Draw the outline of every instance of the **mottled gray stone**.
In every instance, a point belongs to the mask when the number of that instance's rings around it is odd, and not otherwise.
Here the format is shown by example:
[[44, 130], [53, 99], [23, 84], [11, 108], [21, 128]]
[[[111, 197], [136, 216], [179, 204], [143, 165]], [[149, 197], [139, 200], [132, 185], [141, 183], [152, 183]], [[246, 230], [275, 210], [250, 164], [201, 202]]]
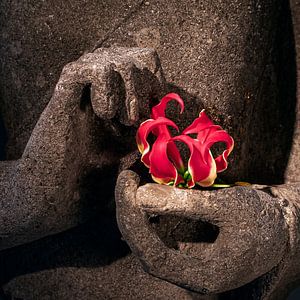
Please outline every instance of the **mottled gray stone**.
[[62, 69], [68, 63], [75, 60], [87, 50], [92, 48], [96, 41], [102, 38], [120, 23], [130, 10], [130, 6], [135, 5], [135, 1], [101, 1], [93, 0], [84, 2], [78, 1], [67, 2], [62, 0], [38, 1], [29, 1], [23, 2], [12, 0], [5, 0], [0, 2], [0, 59], [1, 65], [0, 74], [1, 111], [8, 134], [8, 142], [6, 146], [7, 158], [12, 159], [20, 158], [33, 129], [41, 114], [50, 100]]
[[[285, 170], [292, 141], [296, 92], [296, 70], [291, 23], [286, 1], [272, 0], [257, 2], [252, 0], [216, 1], [168, 1], [154, 0], [145, 5], [138, 1], [128, 1], [121, 4], [117, 1], [103, 2], [88, 0], [83, 6], [81, 1], [73, 1], [70, 8], [62, 1], [53, 1], [41, 2], [31, 1], [21, 4], [16, 1], [1, 1], [1, 48], [0, 57], [3, 67], [0, 75], [2, 112], [8, 134], [7, 155], [9, 159], [20, 157], [35, 124], [50, 99], [61, 70], [66, 63], [80, 56], [82, 52], [92, 50], [95, 43], [106, 48], [113, 45], [131, 47], [154, 47], [160, 57], [167, 81], [171, 90], [178, 90], [187, 103], [187, 111], [181, 121], [183, 127], [204, 108], [214, 120], [230, 132], [236, 142], [236, 148], [230, 159], [230, 167], [224, 176], [231, 180], [239, 179], [264, 183], [283, 183]], [[28, 16], [33, 16], [33, 23]]]
[[297, 0], [291, 0], [291, 8], [293, 16], [293, 29], [295, 40], [296, 55], [297, 65], [297, 99], [298, 99], [295, 110], [296, 110], [296, 116], [294, 129], [293, 140], [291, 151], [289, 157], [289, 161], [287, 166], [285, 175], [286, 181], [293, 182], [299, 181], [300, 175], [300, 103], [299, 99], [300, 81], [299, 75], [300, 69], [300, 2]]
[[[110, 77], [117, 83], [120, 79], [113, 66], [97, 66], [97, 70], [91, 71], [91, 54], [64, 69], [64, 76], [70, 71], [80, 81], [73, 84], [76, 91], [72, 96], [63, 94], [61, 98], [79, 101], [86, 78], [90, 76], [97, 82], [92, 91], [94, 102], [92, 109], [86, 102], [89, 89], [85, 87], [78, 115], [69, 107], [48, 106], [37, 126], [50, 134], [32, 134], [32, 130], [52, 95], [62, 69], [64, 65], [98, 46], [155, 47], [161, 59], [169, 90], [176, 91], [186, 100], [186, 114], [176, 121], [183, 127], [204, 107], [212, 118], [230, 132], [236, 140], [236, 147], [230, 162], [230, 167], [224, 178], [228, 180], [247, 180], [264, 183], [284, 183], [285, 176], [290, 181], [299, 182], [298, 122], [295, 127], [296, 133], [293, 140], [296, 93], [296, 66], [290, 15], [287, 1], [271, 0], [260, 2], [249, 0], [219, 1], [137, 1], [71, 1], [25, 1], [4, 0], [0, 2], [0, 89], [1, 112], [7, 132], [6, 159], [19, 159], [30, 137], [30, 141], [21, 160], [1, 163], [2, 194], [8, 199], [3, 206], [7, 235], [3, 235], [2, 247], [8, 247], [71, 227], [102, 210], [113, 210], [111, 193], [119, 169], [129, 168], [137, 156], [131, 152], [134, 146], [134, 128], [121, 126], [118, 121], [128, 125], [137, 117], [137, 113], [124, 98], [125, 90], [134, 100], [132, 85], [123, 86], [120, 93], [126, 108], [119, 110], [117, 121], [113, 118], [101, 123], [95, 116], [95, 112], [102, 118], [112, 118], [116, 108], [108, 105], [119, 99], [108, 92], [104, 98], [98, 96], [101, 91], [115, 88], [113, 84], [106, 86]], [[189, 292], [163, 280], [155, 279], [138, 268], [136, 259], [131, 255], [122, 262], [106, 253], [106, 268], [96, 268], [98, 255], [93, 245], [88, 245], [80, 256], [81, 244], [72, 245], [61, 257], [54, 256], [49, 266], [47, 257], [42, 258], [47, 249], [53, 253], [59, 248], [50, 236], [40, 241], [1, 252], [0, 274], [6, 283], [4, 291], [12, 297], [51, 299], [132, 298], [197, 299], [199, 294]], [[298, 210], [291, 213], [283, 211], [285, 216], [284, 222], [289, 222], [288, 234], [291, 245], [283, 256], [280, 241], [276, 253], [285, 260], [268, 272], [240, 288], [212, 297], [223, 299], [264, 299], [273, 290], [272, 298], [285, 299], [285, 293], [299, 278]], [[179, 240], [175, 241], [179, 251], [190, 255], [198, 253], [203, 244], [193, 237], [199, 227], [205, 232], [212, 231], [205, 224], [188, 226], [177, 226], [179, 220], [168, 216], [159, 224], [152, 224], [152, 228], [169, 247], [175, 242], [163, 238], [173, 235], [173, 225], [177, 228]], [[268, 269], [275, 260], [271, 248], [269, 258], [252, 273], [241, 272], [241, 283]], [[131, 55], [124, 68], [131, 71], [119, 75], [127, 82], [137, 82], [140, 68], [132, 65]], [[153, 88], [153, 82], [148, 79], [137, 85], [141, 88], [138, 99], [144, 99], [149, 91], [143, 92], [146, 87]], [[58, 114], [53, 118], [65, 124], [66, 134], [58, 130], [49, 113], [53, 107]], [[298, 0], [292, 1], [296, 34], [296, 44], [299, 45], [297, 14]], [[75, 179], [81, 176], [92, 178], [93, 184], [98, 186], [96, 194], [88, 179], [78, 185]], [[63, 250], [67, 239], [76, 239], [74, 232], [66, 232], [61, 235]], [[96, 225], [84, 233], [94, 242], [97, 238], [90, 235]], [[99, 236], [99, 243], [105, 247], [106, 236]], [[228, 286], [234, 286], [234, 275], [227, 280]], [[91, 167], [86, 168], [87, 174], [81, 174], [87, 161]], [[293, 204], [300, 203], [296, 192]], [[287, 231], [278, 234], [285, 240]], [[148, 105], [138, 111], [144, 111], [146, 117]], [[210, 281], [210, 289], [218, 288], [218, 281], [213, 287]], [[171, 110], [172, 116], [176, 119], [177, 111]], [[24, 193], [23, 197], [14, 197], [16, 193]], [[288, 158], [293, 143], [293, 155]], [[148, 251], [156, 251], [153, 244]], [[69, 119], [63, 114], [64, 110], [68, 112]], [[287, 201], [294, 193], [288, 192]], [[7, 176], [14, 179], [7, 183]], [[91, 256], [92, 263], [86, 266]], [[12, 235], [15, 229], [19, 235]]]
[[[266, 281], [262, 296], [264, 299], [277, 288], [278, 281], [288, 276], [291, 278], [299, 273], [300, 243], [300, 237], [298, 220], [300, 212], [298, 201], [300, 193], [299, 184], [274, 187], [263, 186], [249, 187], [240, 187], [211, 191], [181, 189], [155, 184], [149, 184], [139, 187], [139, 180], [138, 175], [130, 171], [125, 171], [119, 175], [116, 190], [117, 216], [120, 230], [136, 256], [140, 258], [145, 270], [158, 277], [198, 292], [215, 294], [234, 289], [246, 284], [276, 268], [279, 271]], [[205, 221], [218, 227], [218, 235], [214, 243], [189, 243], [181, 244], [177, 250], [167, 247], [150, 225], [149, 219], [154, 216], [165, 216], [163, 215], [176, 216], [189, 219]], [[296, 262], [298, 266], [296, 273], [287, 272], [286, 268], [294, 267]]]
[[150, 275], [142, 270], [137, 259], [132, 255], [124, 258], [120, 259], [114, 263], [104, 267], [98, 267], [90, 268], [66, 267], [41, 271], [37, 273], [17, 278], [5, 286], [5, 293], [12, 294], [16, 297], [21, 299], [32, 300], [38, 299], [43, 300], [50, 299], [69, 300], [71, 295], [73, 300], [126, 299], [138, 300], [142, 298], [148, 300], [158, 299], [159, 300], [170, 300], [174, 299], [191, 300], [216, 300], [217, 296], [209, 298], [192, 292], [161, 280]]
[[[134, 140], [134, 132], [130, 134], [130, 130], [123, 136], [118, 129], [118, 124], [135, 125], [140, 118], [149, 115], [149, 98], [158, 96], [162, 91], [164, 83], [158, 58], [154, 50], [133, 48], [114, 48], [112, 49], [100, 49], [92, 53], [84, 55], [78, 60], [65, 66], [54, 92], [53, 96], [40, 118], [33, 131], [22, 156], [20, 160], [0, 162], [0, 192], [1, 196], [0, 207], [0, 249], [10, 247], [61, 231], [76, 225], [86, 219], [93, 214], [93, 207], [88, 207], [89, 213], [84, 208], [84, 197], [82, 193], [81, 181], [85, 173], [94, 168], [102, 169], [119, 164], [121, 159], [128, 153], [137, 151]], [[83, 92], [91, 89], [91, 99], [84, 98]], [[108, 172], [107, 176], [117, 177]]]

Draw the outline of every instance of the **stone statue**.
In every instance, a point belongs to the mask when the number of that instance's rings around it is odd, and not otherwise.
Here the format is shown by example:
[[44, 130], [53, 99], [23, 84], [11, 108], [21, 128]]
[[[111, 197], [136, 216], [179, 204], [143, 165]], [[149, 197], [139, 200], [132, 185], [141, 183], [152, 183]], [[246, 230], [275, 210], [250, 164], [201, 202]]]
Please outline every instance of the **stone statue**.
[[[80, 219], [80, 189], [78, 179], [91, 168], [102, 168], [106, 165], [113, 166], [126, 152], [135, 149], [134, 134], [123, 136], [118, 128], [118, 124], [132, 125], [139, 120], [139, 116], [148, 115], [150, 107], [145, 97], [151, 95], [156, 98], [161, 91], [162, 79], [161, 68], [156, 54], [153, 50], [129, 48], [118, 48], [114, 49], [100, 49], [93, 53], [84, 55], [78, 60], [65, 66], [52, 98], [40, 118], [33, 131], [22, 156], [20, 160], [4, 162], [1, 169], [1, 193], [2, 197], [1, 210], [1, 231], [3, 236], [0, 246], [3, 249], [21, 244], [71, 227], [77, 224]], [[112, 142], [114, 138], [118, 145], [118, 149], [114, 152]], [[90, 100], [83, 95], [90, 88]], [[138, 86], [147, 87], [142, 90], [144, 94], [139, 93]], [[131, 145], [122, 147], [122, 143]]]
[[[278, 0], [269, 0], [262, 3], [251, 1], [193, 1], [188, 5], [183, 1], [158, 2], [132, 1], [128, 4], [111, 3], [112, 7], [90, 0], [83, 11], [79, 1], [75, 1], [72, 9], [60, 5], [37, 4], [32, 1], [22, 4], [4, 2], [0, 4], [1, 18], [4, 25], [1, 32], [1, 60], [3, 67], [1, 90], [2, 114], [7, 133], [6, 160], [0, 162], [0, 278], [3, 285], [2, 295], [26, 299], [284, 299], [289, 289], [299, 282], [300, 258], [299, 145], [296, 100], [296, 67], [291, 20], [288, 4]], [[186, 126], [203, 107], [234, 136], [237, 147], [225, 180], [247, 180], [256, 184], [251, 187], [238, 187], [213, 191], [182, 190], [150, 183], [144, 169], [140, 166], [135, 143], [135, 131], [140, 122], [149, 117], [150, 109], [163, 94], [172, 90], [187, 98], [187, 111], [180, 125]], [[101, 38], [83, 55], [71, 36], [70, 43], [60, 44], [59, 36], [70, 37], [70, 32], [81, 41], [84, 51], [98, 34]], [[18, 28], [26, 28], [28, 35], [38, 32], [28, 52], [25, 41], [18, 36]], [[60, 25], [62, 11], [73, 21], [68, 26]], [[297, 10], [293, 2], [296, 43], [298, 43]], [[38, 24], [28, 22], [25, 11], [37, 16]], [[38, 49], [38, 66], [28, 67], [34, 60], [34, 49]], [[72, 64], [61, 58], [62, 53], [66, 53], [69, 61], [80, 55]], [[82, 28], [100, 29], [89, 36]], [[46, 63], [50, 64], [47, 73], [40, 67]], [[169, 113], [176, 116], [176, 107], [171, 107]], [[94, 18], [94, 11], [100, 11], [102, 16]], [[35, 108], [34, 97], [42, 99]], [[115, 203], [118, 225], [121, 235], [115, 223]], [[72, 53], [68, 51], [70, 45], [78, 50]], [[18, 25], [9, 23], [13, 15]], [[19, 110], [22, 121], [13, 112]], [[108, 16], [115, 11], [115, 19]], [[59, 79], [58, 72], [65, 65]], [[82, 17], [93, 22], [85, 23]], [[21, 64], [28, 61], [27, 68]]]

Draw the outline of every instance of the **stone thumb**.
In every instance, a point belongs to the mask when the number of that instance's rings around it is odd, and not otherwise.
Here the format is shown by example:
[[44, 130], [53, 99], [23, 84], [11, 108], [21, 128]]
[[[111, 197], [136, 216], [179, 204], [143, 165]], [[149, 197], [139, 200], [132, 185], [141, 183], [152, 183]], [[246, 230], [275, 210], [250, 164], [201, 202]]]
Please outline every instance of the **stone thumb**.
[[124, 203], [124, 201], [128, 202], [135, 201], [136, 192], [139, 184], [140, 180], [139, 176], [134, 172], [129, 170], [123, 170], [118, 177], [115, 190], [115, 199], [117, 203], [117, 205], [121, 207], [125, 205], [127, 206], [129, 203]]
[[167, 215], [168, 214], [195, 219], [201, 219], [210, 222], [215, 223], [221, 219], [224, 213], [222, 205], [218, 198], [219, 192], [213, 191], [180, 189], [164, 185], [152, 184], [147, 184], [138, 188], [136, 196], [137, 205], [141, 207], [141, 209], [148, 213], [163, 215]]

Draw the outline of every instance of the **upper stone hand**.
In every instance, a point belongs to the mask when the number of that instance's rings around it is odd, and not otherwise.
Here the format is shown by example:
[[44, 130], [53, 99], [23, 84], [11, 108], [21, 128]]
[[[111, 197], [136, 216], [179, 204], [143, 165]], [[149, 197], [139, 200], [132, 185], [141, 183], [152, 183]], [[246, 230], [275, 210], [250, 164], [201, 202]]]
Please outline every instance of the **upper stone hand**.
[[63, 71], [61, 80], [56, 89], [63, 89], [65, 85], [70, 86], [70, 82], [74, 83], [74, 89], [79, 88], [87, 84], [91, 85], [91, 100], [93, 109], [97, 116], [103, 119], [110, 119], [118, 115], [120, 122], [126, 125], [132, 125], [138, 121], [140, 116], [149, 116], [150, 112], [149, 102], [149, 98], [154, 96], [158, 97], [164, 87], [164, 80], [159, 60], [156, 52], [152, 49], [128, 48], [99, 48], [95, 52], [86, 54], [81, 57], [76, 61], [66, 65]]
[[[117, 123], [128, 125], [134, 125], [141, 118], [150, 116], [149, 98], [159, 96], [164, 86], [164, 81], [158, 57], [155, 51], [151, 49], [129, 48], [108, 48], [97, 50], [93, 53], [85, 54], [76, 61], [68, 64], [64, 67], [51, 99], [39, 119], [32, 133], [21, 158], [17, 161], [9, 162], [2, 162], [0, 168], [0, 192], [1, 196], [0, 207], [0, 250], [18, 245], [52, 234], [65, 230], [90, 217], [94, 210], [90, 207], [85, 210], [81, 207], [85, 201], [82, 191], [81, 181], [93, 168], [101, 171], [104, 167], [116, 166], [124, 156], [135, 150], [134, 134], [132, 128], [126, 128]], [[127, 130], [128, 134], [121, 134]]]

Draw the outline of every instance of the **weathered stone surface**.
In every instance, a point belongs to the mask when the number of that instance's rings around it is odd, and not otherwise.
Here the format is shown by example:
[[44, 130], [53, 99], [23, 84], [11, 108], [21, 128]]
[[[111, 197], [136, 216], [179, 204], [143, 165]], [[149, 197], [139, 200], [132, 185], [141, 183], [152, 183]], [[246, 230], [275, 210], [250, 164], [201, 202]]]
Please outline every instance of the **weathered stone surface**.
[[[139, 119], [149, 115], [149, 97], [157, 98], [163, 87], [164, 83], [158, 58], [154, 50], [133, 48], [115, 48], [113, 49], [100, 49], [93, 53], [84, 55], [78, 60], [65, 66], [52, 98], [35, 127], [21, 159], [14, 161], [0, 162], [0, 192], [1, 196], [0, 207], [0, 249], [15, 246], [72, 227], [95, 213], [95, 204], [99, 209], [100, 203], [85, 203], [84, 188], [83, 179], [89, 172], [97, 170], [101, 177], [97, 179], [100, 188], [112, 191], [121, 158], [128, 153], [136, 151], [134, 139], [135, 132], [128, 129], [124, 135], [121, 130], [120, 124], [135, 125]], [[107, 203], [113, 199], [102, 199]], [[91, 89], [91, 96], [86, 95]]]
[[293, 139], [293, 143], [291, 151], [289, 158], [289, 162], [287, 166], [285, 175], [286, 181], [293, 182], [299, 181], [300, 175], [300, 102], [299, 98], [300, 82], [300, 75], [299, 77], [300, 71], [300, 2], [297, 0], [291, 0], [291, 9], [293, 17], [293, 27], [295, 42], [296, 53], [297, 67], [297, 99], [298, 99], [296, 107], [296, 112], [295, 129]]
[[126, 243], [122, 238], [117, 226], [114, 213], [102, 212], [98, 217], [84, 224], [65, 232], [21, 246], [2, 251], [0, 258], [0, 281], [3, 286], [3, 294], [0, 293], [0, 299], [13, 298], [32, 300], [39, 299], [44, 300], [48, 299], [67, 300], [72, 299], [76, 300], [111, 299], [153, 299], [170, 300], [174, 299], [195, 300], [216, 300], [217, 296], [210, 298], [202, 296], [154, 277], [143, 271], [137, 258], [132, 255]]
[[93, 0], [82, 3], [82, 1], [73, 1], [69, 3], [62, 0], [38, 1], [31, 1], [21, 2], [13, 0], [5, 0], [0, 2], [0, 53], [1, 71], [0, 75], [1, 111], [9, 137], [7, 147], [7, 159], [17, 159], [21, 156], [32, 131], [42, 112], [50, 100], [62, 69], [66, 64], [77, 59], [87, 49], [91, 49], [96, 40], [103, 38], [105, 34], [114, 28], [129, 13], [131, 5], [135, 5], [135, 1], [125, 1], [121, 3], [117, 1], [101, 1]]
[[[139, 263], [134, 256], [129, 256], [105, 268], [99, 267], [86, 269], [86, 268], [67, 267], [54, 270], [46, 270], [30, 276], [22, 276], [12, 282], [5, 287], [5, 291], [8, 295], [12, 294], [16, 297], [27, 300], [40, 299], [52, 299], [69, 300], [71, 295], [74, 300], [84, 299], [88, 300], [105, 299], [129, 299], [136, 300], [141, 299], [141, 289], [143, 292], [143, 299], [153, 300], [154, 299], [168, 300], [177, 299], [190, 300], [194, 299], [205, 300], [209, 298], [188, 291], [154, 277], [141, 270]], [[217, 297], [213, 297], [208, 300], [213, 300]], [[114, 274], [113, 278], [111, 274]]]
[[[113, 45], [126, 46], [155, 47], [160, 57], [170, 89], [179, 91], [188, 103], [188, 114], [183, 117], [182, 127], [204, 107], [213, 119], [230, 132], [236, 140], [236, 148], [231, 160], [231, 166], [226, 175], [229, 179], [241, 178], [255, 182], [282, 183], [292, 141], [296, 89], [295, 62], [291, 21], [286, 1], [270, 0], [261, 3], [251, 0], [219, 1], [193, 1], [189, 2], [173, 0], [167, 2], [159, 0], [149, 1], [149, 5], [135, 1], [124, 2], [120, 6], [118, 1], [100, 3], [91, 0], [82, 5], [82, 1], [73, 1], [71, 10], [63, 2], [40, 2], [32, 1], [20, 4], [15, 1], [2, 1], [0, 9], [2, 15], [1, 38], [2, 49], [0, 57], [4, 66], [1, 77], [2, 111], [9, 137], [7, 157], [15, 158], [20, 156], [35, 124], [50, 98], [62, 67], [86, 50], [93, 49], [92, 45], [100, 38], [104, 47]], [[20, 28], [24, 28], [25, 35], [20, 36]], [[133, 7], [137, 7], [134, 14], [130, 14]], [[33, 16], [34, 22], [30, 21], [27, 15]]]
[[[300, 211], [296, 205], [298, 201], [300, 193], [299, 185], [286, 185], [275, 187], [259, 187], [255, 188], [239, 187], [214, 191], [188, 190], [153, 184], [147, 184], [138, 188], [139, 180], [138, 175], [130, 171], [125, 171], [119, 175], [116, 190], [117, 216], [120, 230], [134, 253], [142, 262], [144, 269], [158, 277], [196, 291], [206, 293], [218, 293], [234, 289], [246, 284], [276, 268], [279, 270], [266, 284], [263, 297], [267, 297], [275, 289], [279, 279], [288, 275], [285, 271], [286, 267], [294, 266], [295, 262], [291, 264], [291, 260], [300, 259], [299, 226], [296, 221]], [[215, 241], [211, 243], [192, 242], [179, 245], [177, 251], [166, 246], [153, 229], [149, 221], [151, 216], [178, 216], [184, 219], [201, 220], [217, 226], [219, 232]], [[299, 264], [296, 273], [289, 273], [290, 277], [299, 273]]]
[[[259, 2], [249, 0], [235, 1], [150, 1], [142, 5], [135, 1], [85, 1], [73, 1], [71, 6], [55, 1], [38, 2], [34, 1], [19, 2], [6, 0], [0, 2], [1, 44], [1, 109], [8, 134], [6, 157], [12, 159], [20, 157], [37, 120], [50, 99], [62, 67], [82, 54], [84, 50], [93, 48], [94, 41], [100, 38], [102, 46], [118, 45], [129, 46], [155, 47], [161, 57], [170, 89], [177, 91], [188, 101], [187, 112], [182, 121], [182, 127], [204, 107], [214, 119], [233, 134], [237, 142], [231, 170], [227, 173], [229, 179], [240, 179], [265, 182], [282, 182], [291, 144], [295, 101], [295, 65], [290, 16], [287, 7], [280, 9], [279, 0]], [[114, 292], [119, 296], [127, 299], [131, 291], [134, 296], [150, 294], [157, 289], [156, 294], [166, 296], [169, 290], [172, 300], [178, 296], [184, 299], [184, 293], [173, 285], [160, 281], [160, 288], [151, 283], [152, 277], [145, 275], [143, 285], [137, 285], [142, 272], [136, 277], [127, 271], [136, 264], [130, 258], [128, 264], [117, 264], [108, 271], [94, 270], [94, 262], [89, 268], [74, 272], [66, 268], [60, 269], [55, 265], [40, 264], [38, 269], [22, 271], [25, 275], [19, 278], [14, 274], [15, 279], [5, 287], [8, 294], [30, 298], [32, 289], [36, 289], [36, 298], [52, 298], [45, 291], [55, 290], [59, 282], [61, 289], [53, 293], [53, 298], [63, 297], [74, 299], [83, 296], [82, 287], [91, 298], [93, 288], [100, 297], [103, 290], [96, 288], [103, 281], [114, 290], [120, 281], [127, 288]], [[100, 208], [107, 207], [117, 171], [117, 166], [105, 169], [101, 167], [87, 174], [82, 191], [88, 201], [84, 203], [76, 201], [57, 201], [54, 208], [49, 201], [49, 211], [44, 212], [48, 217], [58, 209], [58, 217], [62, 211], [66, 215], [59, 221], [56, 216], [45, 231], [54, 233], [57, 227], [66, 228], [91, 214], [87, 210], [95, 211], [95, 200], [101, 199]], [[276, 278], [278, 269], [255, 281], [225, 295], [231, 299], [261, 299], [268, 280]], [[289, 274], [296, 274], [298, 261], [296, 255], [294, 260], [282, 269], [287, 274], [285, 280], [280, 276], [280, 290], [291, 279]], [[299, 182], [297, 165], [298, 159], [296, 150], [294, 157], [290, 162], [288, 178]], [[98, 143], [109, 151], [116, 148], [117, 141], [109, 139]], [[86, 136], [84, 121], [74, 120], [74, 128], [82, 128], [81, 136]], [[93, 184], [99, 181], [98, 194], [91, 195], [91, 190], [95, 191], [88, 181], [92, 177]], [[70, 262], [77, 266], [76, 250], [80, 244], [68, 250], [75, 255]], [[20, 248], [16, 248], [7, 264], [20, 256]], [[73, 155], [80, 156], [83, 148], [71, 149], [70, 162]], [[63, 208], [65, 203], [78, 203], [81, 208]], [[49, 222], [42, 214], [38, 221], [34, 220], [32, 225]], [[33, 265], [41, 258], [42, 250], [28, 263]], [[67, 188], [62, 189], [58, 199], [65, 200]], [[75, 176], [73, 170], [69, 172], [65, 169], [63, 173], [66, 178]], [[12, 172], [19, 163], [8, 163]], [[45, 245], [52, 241], [50, 237], [40, 242]], [[112, 124], [117, 132], [127, 132]], [[105, 181], [105, 171], [113, 180]], [[72, 233], [66, 233], [63, 238], [73, 237]], [[84, 254], [82, 260], [87, 262], [89, 255]], [[17, 221], [8, 215], [9, 223]], [[88, 284], [97, 277], [95, 285]], [[29, 254], [34, 249], [34, 245], [30, 245]], [[134, 284], [124, 284], [131, 281], [134, 277]], [[87, 115], [87, 124], [92, 120]], [[100, 190], [105, 191], [105, 196], [101, 195]], [[71, 214], [76, 211], [82, 216]], [[4, 172], [7, 163], [2, 164]], [[247, 157], [247, 161], [238, 158]], [[46, 185], [40, 189], [46, 191]], [[125, 161], [124, 166], [131, 166]], [[11, 192], [8, 185], [7, 194]], [[105, 289], [104, 293], [112, 294]], [[72, 224], [70, 220], [78, 220]], [[90, 115], [94, 114], [90, 108]]]

